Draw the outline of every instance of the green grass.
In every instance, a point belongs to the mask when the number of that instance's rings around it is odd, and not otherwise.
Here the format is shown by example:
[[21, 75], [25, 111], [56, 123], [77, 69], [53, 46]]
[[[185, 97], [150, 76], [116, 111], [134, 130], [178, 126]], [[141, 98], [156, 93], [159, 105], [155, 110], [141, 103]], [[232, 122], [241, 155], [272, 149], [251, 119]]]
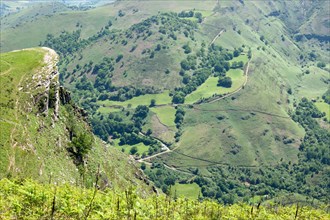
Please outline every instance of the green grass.
[[16, 118], [13, 112], [17, 111], [15, 104], [15, 100], [19, 99], [23, 102], [28, 98], [27, 95], [22, 95], [18, 96], [18, 90], [17, 86], [21, 83], [20, 86], [24, 86], [23, 85], [29, 77], [31, 77], [34, 70], [41, 65], [40, 61], [44, 53], [40, 50], [24, 50], [26, 51], [16, 52], [4, 53], [0, 55], [1, 63], [0, 82], [1, 80], [0, 96], [1, 110], [0, 114], [0, 118], [15, 122]]
[[213, 13], [213, 11], [209, 10], [197, 10], [194, 12], [198, 12], [202, 13], [203, 18], [204, 17], [208, 17], [212, 15]]
[[231, 88], [226, 88], [217, 86], [218, 81], [218, 77], [210, 77], [200, 86], [193, 92], [186, 97], [185, 102], [186, 104], [190, 104], [194, 103], [203, 98], [207, 98], [211, 97], [215, 94], [219, 95], [221, 94], [225, 94], [233, 92], [243, 85], [245, 79], [244, 75], [243, 70], [239, 69], [231, 69], [225, 74], [230, 77], [231, 77], [233, 83]]
[[[191, 219], [207, 220], [208, 219], [251, 219], [251, 216], [256, 219], [276, 219], [281, 220], [290, 219], [294, 219], [298, 209], [296, 204], [286, 206], [282, 206], [280, 200], [278, 205], [269, 205], [261, 204], [257, 210], [254, 204], [250, 205], [243, 203], [228, 205], [219, 204], [214, 200], [207, 200], [199, 201], [195, 199], [178, 198], [174, 200], [164, 195], [158, 195], [154, 194], [151, 196], [139, 195], [135, 182], [127, 183], [125, 191], [109, 190], [95, 190], [92, 188], [79, 187], [79, 184], [47, 183], [42, 184], [35, 181], [29, 180], [12, 181], [5, 178], [0, 180], [0, 203], [3, 210], [1, 215], [5, 219], [52, 219], [81, 219], [87, 217], [91, 219], [119, 219], [130, 218], [126, 216], [137, 216], [137, 219], [155, 219], [155, 217], [160, 220], [174, 219], [178, 220]], [[318, 208], [302, 205], [299, 211], [299, 219], [329, 219], [330, 216], [325, 205]], [[98, 181], [101, 187], [110, 180], [102, 182]], [[131, 201], [131, 206], [126, 205], [128, 199]], [[55, 212], [52, 206], [55, 203], [56, 205]], [[19, 210], [15, 209], [16, 206], [20, 207]], [[54, 197], [54, 191], [56, 191], [56, 197]]]
[[321, 103], [320, 101], [315, 103], [316, 106], [320, 111], [325, 113], [327, 115], [325, 116], [329, 122], [330, 120], [330, 105], [322, 101]]
[[119, 150], [122, 151], [122, 149], [124, 149], [124, 153], [128, 154], [129, 156], [130, 154], [130, 150], [134, 147], [136, 147], [138, 151], [136, 152], [140, 155], [144, 154], [142, 153], [147, 153], [149, 148], [149, 146], [142, 144], [144, 143], [140, 143], [133, 145], [119, 145], [119, 139], [114, 139], [116, 140], [113, 140], [114, 147]]
[[174, 123], [175, 117], [175, 115], [176, 111], [174, 107], [170, 106], [162, 106], [164, 107], [151, 108], [150, 110], [156, 114], [161, 123], [169, 127], [175, 127], [175, 121]]
[[156, 105], [167, 104], [171, 103], [171, 98], [169, 95], [169, 91], [164, 91], [163, 93], [157, 94], [148, 94], [139, 96], [123, 102], [115, 101], [108, 101], [110, 100], [102, 101], [98, 101], [97, 104], [104, 107], [107, 106], [107, 107], [112, 106], [119, 106], [126, 107], [130, 105], [132, 108], [136, 108], [139, 105], [144, 105], [149, 106], [151, 102], [152, 98], [156, 100]]
[[[163, 118], [163, 122], [160, 119], [157, 114], [153, 111], [151, 109], [151, 111], [147, 119], [146, 118], [146, 123], [143, 127], [143, 132], [147, 132], [148, 128], [152, 130], [152, 134], [151, 136], [155, 137], [168, 143], [173, 143], [174, 141], [174, 135], [176, 130], [176, 126], [167, 126], [172, 123], [171, 120], [168, 120], [167, 115], [167, 110], [164, 111], [162, 110], [159, 111], [163, 112]], [[171, 117], [172, 113], [168, 116]], [[167, 124], [163, 124], [165, 123], [162, 122], [169, 123]]]
[[299, 84], [296, 89], [299, 97], [306, 97], [310, 99], [316, 99], [317, 97], [321, 97], [327, 90], [329, 85], [325, 82], [330, 79], [329, 74], [328, 72], [316, 67], [311, 66], [311, 67], [307, 68], [310, 70], [310, 74], [305, 74], [302, 76], [300, 76], [301, 82], [300, 80]]
[[231, 65], [234, 61], [238, 62], [243, 61], [244, 64], [246, 64], [248, 60], [248, 56], [244, 54], [239, 55], [241, 56], [235, 57], [230, 61], [230, 63]]
[[199, 186], [195, 183], [189, 184], [184, 184], [176, 183], [175, 185], [171, 187], [171, 195], [174, 197], [183, 197], [191, 199], [198, 199], [198, 195], [199, 197], [201, 194], [201, 190]]

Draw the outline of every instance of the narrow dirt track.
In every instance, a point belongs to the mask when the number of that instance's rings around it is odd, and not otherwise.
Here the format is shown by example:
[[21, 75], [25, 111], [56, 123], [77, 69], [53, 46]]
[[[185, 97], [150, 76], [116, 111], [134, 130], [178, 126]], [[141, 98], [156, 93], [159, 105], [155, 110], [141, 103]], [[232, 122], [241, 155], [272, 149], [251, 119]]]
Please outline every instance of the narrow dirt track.
[[218, 37], [220, 37], [220, 36], [225, 30], [226, 29], [221, 29], [223, 30], [219, 30], [221, 31], [216, 35], [212, 41], [211, 40], [210, 46], [215, 42]]

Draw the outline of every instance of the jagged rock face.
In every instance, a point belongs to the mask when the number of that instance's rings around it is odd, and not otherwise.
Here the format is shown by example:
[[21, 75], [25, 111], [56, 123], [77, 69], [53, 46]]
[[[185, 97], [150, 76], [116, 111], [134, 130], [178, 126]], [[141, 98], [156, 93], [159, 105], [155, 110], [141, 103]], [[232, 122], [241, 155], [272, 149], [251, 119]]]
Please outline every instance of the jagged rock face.
[[56, 62], [57, 64], [59, 58], [55, 51], [51, 49], [47, 48], [42, 48], [48, 51], [44, 57], [44, 62], [46, 65], [32, 77], [34, 81], [34, 91], [38, 91], [34, 95], [34, 103], [37, 108], [37, 114], [49, 115], [48, 114], [49, 107], [54, 108], [54, 114], [53, 116], [54, 120], [58, 120], [59, 114], [59, 73], [57, 69]]
[[59, 95], [60, 103], [63, 105], [70, 103], [71, 99], [70, 91], [69, 93], [64, 87], [60, 86], [59, 91]]

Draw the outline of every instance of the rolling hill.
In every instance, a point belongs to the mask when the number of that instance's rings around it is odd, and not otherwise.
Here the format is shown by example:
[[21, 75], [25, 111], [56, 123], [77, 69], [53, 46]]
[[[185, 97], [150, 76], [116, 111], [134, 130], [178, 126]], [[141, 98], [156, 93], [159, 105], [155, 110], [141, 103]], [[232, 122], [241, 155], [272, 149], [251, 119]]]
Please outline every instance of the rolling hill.
[[[324, 147], [329, 134], [329, 123], [325, 111], [329, 110], [329, 105], [322, 98], [329, 86], [328, 52], [329, 48], [329, 1], [246, 1], [121, 1], [85, 10], [76, 9], [60, 3], [54, 5], [38, 4], [13, 14], [6, 15], [3, 19], [1, 29], [1, 52], [39, 45], [50, 47], [60, 54], [59, 66], [61, 83], [72, 91], [72, 98], [91, 115], [91, 123], [96, 134], [125, 152], [134, 154], [137, 160], [143, 159], [146, 165], [145, 172], [163, 192], [169, 192], [168, 186], [179, 182], [198, 183], [203, 196], [217, 199], [221, 202], [228, 203], [257, 195], [277, 195], [290, 192], [312, 197], [324, 201], [328, 199], [325, 184], [329, 178], [328, 148]], [[220, 80], [228, 76], [232, 82], [229, 87], [220, 86]], [[299, 116], [302, 110], [314, 128], [308, 126]], [[161, 152], [163, 143], [170, 149]], [[314, 137], [310, 130], [319, 131]], [[315, 142], [309, 143], [310, 134]], [[315, 114], [306, 114], [307, 109]], [[315, 101], [316, 107], [309, 103]], [[318, 146], [319, 152], [313, 150]]]

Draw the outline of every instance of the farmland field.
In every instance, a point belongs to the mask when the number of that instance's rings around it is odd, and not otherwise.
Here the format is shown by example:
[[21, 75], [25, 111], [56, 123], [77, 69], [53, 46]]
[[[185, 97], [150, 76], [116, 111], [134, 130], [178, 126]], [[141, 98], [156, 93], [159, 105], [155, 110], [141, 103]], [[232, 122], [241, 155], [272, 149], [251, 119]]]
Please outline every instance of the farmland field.
[[202, 85], [198, 87], [196, 91], [193, 92], [186, 97], [185, 102], [186, 104], [190, 104], [194, 103], [203, 98], [208, 98], [213, 96], [214, 94], [219, 95], [230, 93], [235, 91], [242, 86], [245, 80], [244, 74], [243, 70], [239, 69], [230, 69], [225, 75], [231, 77], [233, 83], [231, 87], [230, 88], [226, 88], [217, 86], [218, 81], [218, 77], [209, 77]]

